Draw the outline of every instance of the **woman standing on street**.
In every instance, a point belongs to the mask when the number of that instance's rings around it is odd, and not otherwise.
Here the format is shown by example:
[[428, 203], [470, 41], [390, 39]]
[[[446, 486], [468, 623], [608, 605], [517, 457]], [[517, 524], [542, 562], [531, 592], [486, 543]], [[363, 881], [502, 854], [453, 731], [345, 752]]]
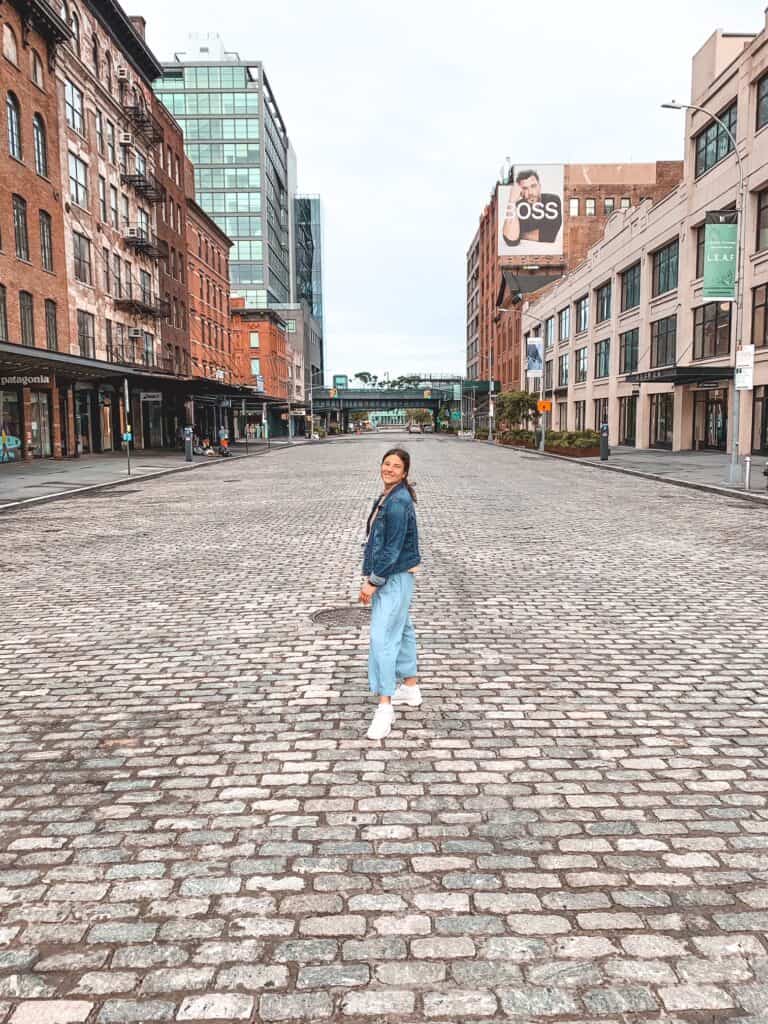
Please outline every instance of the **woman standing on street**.
[[[394, 705], [421, 706], [422, 700], [416, 677], [417, 669], [416, 637], [409, 613], [414, 587], [414, 573], [420, 562], [414, 491], [408, 480], [410, 457], [407, 451], [396, 447], [386, 453], [380, 465], [384, 491], [375, 501], [368, 519], [363, 569], [366, 579], [361, 588], [359, 601], [372, 605], [368, 670], [370, 690], [379, 696], [379, 703], [367, 733], [368, 739], [383, 739], [390, 733], [394, 719]], [[403, 684], [397, 686], [397, 679], [403, 679]]]

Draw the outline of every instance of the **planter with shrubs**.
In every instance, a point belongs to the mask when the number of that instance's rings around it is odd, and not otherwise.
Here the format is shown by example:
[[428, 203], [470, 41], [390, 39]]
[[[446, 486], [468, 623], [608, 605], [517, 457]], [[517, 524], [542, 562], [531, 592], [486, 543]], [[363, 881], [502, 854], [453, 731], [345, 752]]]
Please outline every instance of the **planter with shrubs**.
[[597, 432], [590, 430], [584, 431], [548, 431], [545, 440], [545, 451], [560, 455], [571, 457], [598, 457], [600, 453], [600, 436]]

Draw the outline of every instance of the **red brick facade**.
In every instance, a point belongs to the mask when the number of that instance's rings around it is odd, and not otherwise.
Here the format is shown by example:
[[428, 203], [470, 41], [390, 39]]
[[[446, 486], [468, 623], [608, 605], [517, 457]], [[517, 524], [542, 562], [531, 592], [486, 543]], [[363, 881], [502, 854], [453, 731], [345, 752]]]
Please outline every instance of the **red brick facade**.
[[187, 269], [192, 373], [194, 377], [230, 384], [239, 383], [236, 372], [230, 315], [229, 252], [232, 242], [228, 237], [191, 197], [188, 184], [186, 201]]
[[[290, 397], [291, 368], [294, 357], [294, 353], [287, 341], [286, 324], [277, 313], [269, 310], [250, 310], [245, 308], [245, 299], [234, 296], [232, 303], [233, 340], [240, 382], [255, 387], [259, 386], [258, 376], [263, 377], [263, 391], [268, 397], [286, 400]], [[254, 372], [258, 366], [259, 374]]]

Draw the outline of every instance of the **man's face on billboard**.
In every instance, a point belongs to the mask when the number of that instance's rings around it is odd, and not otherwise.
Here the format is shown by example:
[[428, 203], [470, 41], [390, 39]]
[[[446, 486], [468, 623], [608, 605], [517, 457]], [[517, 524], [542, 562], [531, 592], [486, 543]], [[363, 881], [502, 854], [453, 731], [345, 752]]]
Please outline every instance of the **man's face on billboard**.
[[522, 193], [523, 199], [532, 204], [540, 201], [541, 195], [541, 188], [539, 180], [536, 176], [532, 175], [523, 179], [519, 183]]

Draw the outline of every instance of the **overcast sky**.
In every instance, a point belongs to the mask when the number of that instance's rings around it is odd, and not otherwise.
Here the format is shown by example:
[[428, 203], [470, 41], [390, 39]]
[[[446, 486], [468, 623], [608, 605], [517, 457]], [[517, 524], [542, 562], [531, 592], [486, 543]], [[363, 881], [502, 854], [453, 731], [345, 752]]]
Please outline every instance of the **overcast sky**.
[[465, 364], [465, 255], [504, 157], [516, 162], [641, 162], [682, 157], [683, 114], [658, 109], [662, 101], [690, 99], [690, 57], [715, 29], [756, 33], [764, 23], [763, 4], [748, 0], [596, 0], [545, 0], [517, 5], [505, 0], [480, 0], [454, 6], [439, 0], [286, 0], [261, 3], [221, 0], [213, 12], [209, 0], [169, 0], [146, 10], [149, 43], [162, 60], [184, 47], [186, 32], [216, 32], [244, 58], [263, 61], [297, 154], [300, 190], [321, 193], [324, 209], [324, 286], [327, 373], [463, 371]]

